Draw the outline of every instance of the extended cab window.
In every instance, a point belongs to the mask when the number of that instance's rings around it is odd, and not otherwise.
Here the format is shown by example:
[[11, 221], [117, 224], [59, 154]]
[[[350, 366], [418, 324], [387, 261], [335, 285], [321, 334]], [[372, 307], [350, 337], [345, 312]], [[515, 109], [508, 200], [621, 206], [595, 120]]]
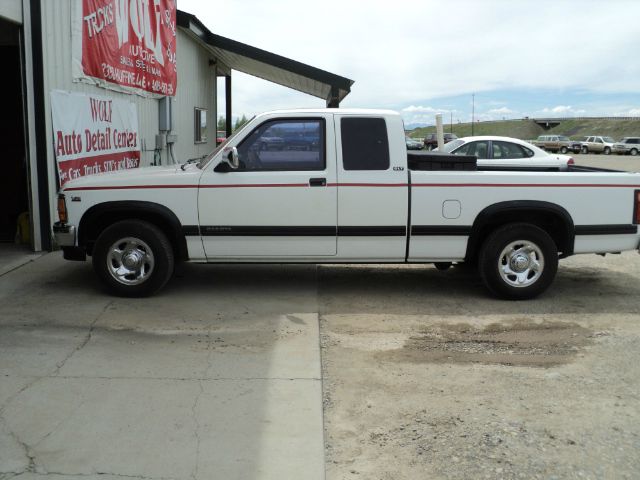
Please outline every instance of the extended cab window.
[[237, 171], [304, 171], [308, 170], [317, 171], [325, 169], [325, 136], [323, 119], [291, 119], [289, 120], [281, 120], [267, 121], [256, 128], [237, 147], [240, 165]]
[[390, 165], [389, 146], [385, 119], [379, 118], [341, 118], [341, 125], [342, 153], [344, 170], [387, 170]]

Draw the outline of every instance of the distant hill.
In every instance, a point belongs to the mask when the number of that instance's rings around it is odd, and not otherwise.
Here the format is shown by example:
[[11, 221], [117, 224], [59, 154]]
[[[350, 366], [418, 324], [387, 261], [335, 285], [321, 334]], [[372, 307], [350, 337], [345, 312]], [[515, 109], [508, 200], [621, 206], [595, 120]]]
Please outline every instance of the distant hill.
[[[530, 119], [483, 122], [477, 122], [474, 126], [474, 135], [495, 135], [511, 137], [527, 140], [535, 139], [540, 135], [553, 134], [566, 135], [573, 139], [579, 139], [584, 136], [595, 135], [612, 136], [616, 141], [626, 136], [640, 136], [640, 119], [591, 118], [563, 119], [557, 127], [546, 130]], [[471, 123], [461, 123], [453, 124], [453, 128], [448, 124], [443, 125], [445, 133], [451, 131], [459, 137], [471, 136]], [[428, 133], [436, 132], [434, 126], [413, 129], [408, 135], [413, 138], [422, 138]]]
[[405, 124], [405, 126], [404, 126], [406, 131], [411, 131], [420, 128], [425, 128], [431, 126], [431, 125], [424, 123], [412, 123], [410, 124]]

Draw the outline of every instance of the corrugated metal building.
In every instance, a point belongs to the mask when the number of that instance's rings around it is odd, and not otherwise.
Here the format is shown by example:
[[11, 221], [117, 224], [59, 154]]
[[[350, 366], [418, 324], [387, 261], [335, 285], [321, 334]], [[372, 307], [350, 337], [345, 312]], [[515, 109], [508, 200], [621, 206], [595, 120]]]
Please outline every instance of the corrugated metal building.
[[[202, 156], [215, 148], [215, 123], [220, 114], [232, 118], [231, 76], [234, 69], [325, 99], [328, 106], [336, 107], [349, 92], [353, 81], [307, 65], [213, 34], [194, 15], [177, 10], [175, 18], [175, 47], [177, 71], [177, 88], [173, 97], [145, 96], [116, 90], [78, 80], [73, 73], [73, 20], [82, 1], [90, 1], [111, 8], [126, 6], [132, 1], [147, 5], [159, 0], [2, 0], [0, 4], [0, 57], [5, 59], [6, 74], [0, 77], [0, 87], [6, 94], [0, 130], [4, 153], [5, 173], [0, 179], [0, 202], [5, 208], [0, 217], [0, 242], [13, 242], [17, 234], [27, 240], [32, 250], [49, 250], [55, 247], [51, 242], [51, 225], [55, 215], [55, 200], [59, 182], [52, 122], [51, 91], [63, 91], [125, 100], [136, 105], [140, 143], [140, 166], [148, 166], [159, 162], [166, 164]], [[206, 139], [197, 138], [200, 127], [196, 121], [202, 110], [206, 111], [208, 127]], [[216, 105], [218, 77], [225, 77], [225, 105]], [[160, 116], [168, 102], [171, 108], [171, 131], [160, 124]], [[176, 142], [166, 146], [167, 137]]]

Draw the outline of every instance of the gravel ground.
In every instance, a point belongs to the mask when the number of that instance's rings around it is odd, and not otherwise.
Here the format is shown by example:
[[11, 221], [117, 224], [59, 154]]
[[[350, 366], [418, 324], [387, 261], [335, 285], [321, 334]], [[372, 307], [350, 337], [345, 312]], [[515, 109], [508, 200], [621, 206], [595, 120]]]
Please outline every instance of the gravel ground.
[[604, 257], [594, 255], [578, 256], [561, 261], [557, 279], [549, 291], [536, 300], [521, 302], [501, 301], [488, 297], [477, 275], [463, 267], [440, 272], [429, 266], [321, 266], [318, 271], [324, 385], [325, 429], [328, 479], [537, 479], [638, 479], [640, 464], [640, 256], [634, 252]]

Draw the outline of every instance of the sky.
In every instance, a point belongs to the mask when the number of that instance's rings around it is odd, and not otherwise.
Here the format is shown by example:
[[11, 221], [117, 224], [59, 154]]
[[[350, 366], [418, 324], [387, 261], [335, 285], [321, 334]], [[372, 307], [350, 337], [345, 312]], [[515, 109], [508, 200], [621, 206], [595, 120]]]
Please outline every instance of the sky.
[[[392, 109], [401, 112], [406, 125], [435, 123], [435, 113], [442, 113], [444, 122], [460, 122], [522, 118], [593, 116], [640, 116], [640, 1], [636, 0], [384, 0], [269, 0], [230, 0], [213, 2], [204, 0], [178, 0], [178, 8], [196, 15], [212, 32], [354, 80], [351, 92], [341, 103], [341, 107]], [[325, 107], [325, 101], [242, 73], [233, 71], [233, 116], [250, 115], [273, 109]]]

